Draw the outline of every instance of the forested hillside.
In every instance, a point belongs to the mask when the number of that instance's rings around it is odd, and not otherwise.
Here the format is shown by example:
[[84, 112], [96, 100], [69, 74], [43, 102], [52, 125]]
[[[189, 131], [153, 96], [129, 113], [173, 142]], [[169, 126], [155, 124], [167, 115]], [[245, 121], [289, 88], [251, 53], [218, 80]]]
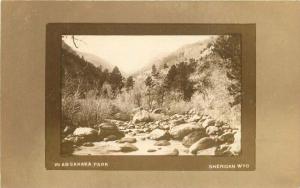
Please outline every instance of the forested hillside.
[[[173, 53], [163, 58], [159, 61], [154, 63], [151, 69], [145, 71], [136, 76], [136, 80], [144, 80], [147, 87], [148, 104], [148, 108], [163, 107], [167, 108], [171, 111], [177, 108], [186, 111], [191, 108], [195, 108], [200, 112], [206, 111], [217, 118], [225, 118], [222, 120], [233, 121], [229, 112], [236, 108], [236, 112], [239, 111], [241, 99], [241, 71], [240, 48], [240, 39], [238, 35], [235, 36], [221, 36], [202, 43], [197, 43], [185, 46]], [[239, 120], [235, 120], [234, 124], [238, 125]]]
[[[64, 44], [62, 48], [62, 82], [63, 94], [70, 95], [74, 95], [76, 92], [81, 98], [85, 98], [88, 93], [92, 92], [98, 96], [106, 94], [103, 88], [105, 83], [109, 84], [112, 86], [118, 84], [122, 85], [123, 78], [118, 68], [116, 67], [110, 72], [108, 68], [103, 69], [103, 67], [108, 67], [106, 62], [104, 66], [98, 62], [99, 66], [97, 67], [88, 60], [87, 60], [77, 52], [73, 50], [65, 44]], [[93, 58], [96, 59], [96, 57]]]

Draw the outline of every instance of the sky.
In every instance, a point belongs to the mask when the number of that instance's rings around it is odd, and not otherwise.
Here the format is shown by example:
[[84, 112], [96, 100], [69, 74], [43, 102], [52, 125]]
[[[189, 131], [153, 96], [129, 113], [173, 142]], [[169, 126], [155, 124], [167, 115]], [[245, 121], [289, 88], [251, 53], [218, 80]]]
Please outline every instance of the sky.
[[74, 45], [70, 36], [63, 37], [63, 40], [72, 48], [78, 51], [89, 53], [97, 56], [103, 59], [114, 66], [118, 66], [120, 70], [124, 72], [129, 74], [139, 70], [156, 59], [164, 56], [176, 50], [185, 45], [205, 40], [212, 36], [206, 35], [178, 35], [174, 36], [168, 35], [161, 35], [157, 36], [151, 35], [133, 35], [131, 36], [125, 35], [75, 35], [77, 48], [76, 49]]

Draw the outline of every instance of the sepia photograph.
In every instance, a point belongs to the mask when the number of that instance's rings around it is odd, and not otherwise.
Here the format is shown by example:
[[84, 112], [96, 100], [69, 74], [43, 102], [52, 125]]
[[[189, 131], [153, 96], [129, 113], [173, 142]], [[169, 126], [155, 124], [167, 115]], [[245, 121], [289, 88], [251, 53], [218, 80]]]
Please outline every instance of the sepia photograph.
[[157, 155], [178, 156], [191, 155], [196, 157], [207, 156], [224, 156], [228, 157], [239, 156], [241, 152], [241, 88], [242, 67], [241, 56], [241, 34], [231, 34], [229, 35], [61, 35], [61, 123], [60, 138], [62, 156], [115, 155], [139, 155], [148, 156]]
[[5, 188], [100, 188], [169, 188], [295, 188], [300, 186], [300, 125], [300, 84], [299, 50], [300, 46], [300, 4], [296, 2], [182, 1], [47, 1], [5, 1], [1, 2], [1, 85], [1, 186]]

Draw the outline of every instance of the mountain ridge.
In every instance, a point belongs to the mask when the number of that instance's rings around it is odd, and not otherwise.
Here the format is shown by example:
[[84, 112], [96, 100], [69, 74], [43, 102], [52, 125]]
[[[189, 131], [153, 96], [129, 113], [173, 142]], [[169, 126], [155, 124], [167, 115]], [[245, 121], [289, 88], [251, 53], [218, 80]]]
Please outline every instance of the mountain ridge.
[[110, 71], [112, 70], [114, 66], [102, 58], [94, 54], [79, 51], [72, 48], [67, 44], [63, 41], [62, 42], [62, 48], [73, 54], [83, 58], [92, 64], [97, 68], [101, 66], [103, 70], [105, 69], [109, 69], [107, 70]]
[[169, 67], [171, 66], [179, 63], [182, 61], [189, 61], [190, 58], [198, 59], [205, 56], [209, 54], [210, 52], [208, 48], [208, 44], [214, 42], [216, 38], [212, 36], [212, 38], [204, 40], [205, 41], [199, 41], [181, 46], [178, 49], [163, 56], [155, 58], [156, 59], [152, 61], [147, 64], [141, 69], [131, 74], [131, 75], [136, 76], [144, 72], [151, 70], [151, 68], [154, 64], [160, 71], [164, 66], [165, 62]]

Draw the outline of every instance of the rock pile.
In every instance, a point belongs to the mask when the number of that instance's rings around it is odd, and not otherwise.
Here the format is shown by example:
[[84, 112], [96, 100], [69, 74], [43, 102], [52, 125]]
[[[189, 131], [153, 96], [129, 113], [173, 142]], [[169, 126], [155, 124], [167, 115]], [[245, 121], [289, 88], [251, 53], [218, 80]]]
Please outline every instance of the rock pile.
[[[155, 141], [152, 148], [145, 149], [146, 153], [156, 153], [159, 149], [154, 147], [160, 146], [164, 148], [170, 147], [172, 140], [179, 142], [186, 148], [185, 153], [192, 155], [204, 155], [208, 153], [212, 155], [224, 155], [226, 156], [237, 155], [241, 152], [240, 143], [240, 130], [234, 130], [227, 124], [223, 122], [215, 120], [207, 115], [200, 115], [192, 111], [183, 115], [177, 114], [170, 116], [162, 114], [163, 110], [159, 109], [154, 110], [150, 112], [140, 109], [135, 112], [131, 121], [127, 121], [127, 117], [117, 114], [119, 120], [114, 119], [110, 120], [108, 119], [103, 123], [94, 127], [81, 127], [77, 128], [70, 134], [65, 137], [62, 141], [62, 152], [68, 153], [72, 153], [73, 149], [79, 146], [94, 147], [92, 142], [113, 142], [119, 145], [120, 149], [115, 151], [127, 153], [137, 151], [141, 149], [136, 146], [141, 142], [145, 142], [145, 140], [151, 140]], [[168, 150], [164, 150], [164, 155], [181, 155], [181, 151], [176, 148]]]

